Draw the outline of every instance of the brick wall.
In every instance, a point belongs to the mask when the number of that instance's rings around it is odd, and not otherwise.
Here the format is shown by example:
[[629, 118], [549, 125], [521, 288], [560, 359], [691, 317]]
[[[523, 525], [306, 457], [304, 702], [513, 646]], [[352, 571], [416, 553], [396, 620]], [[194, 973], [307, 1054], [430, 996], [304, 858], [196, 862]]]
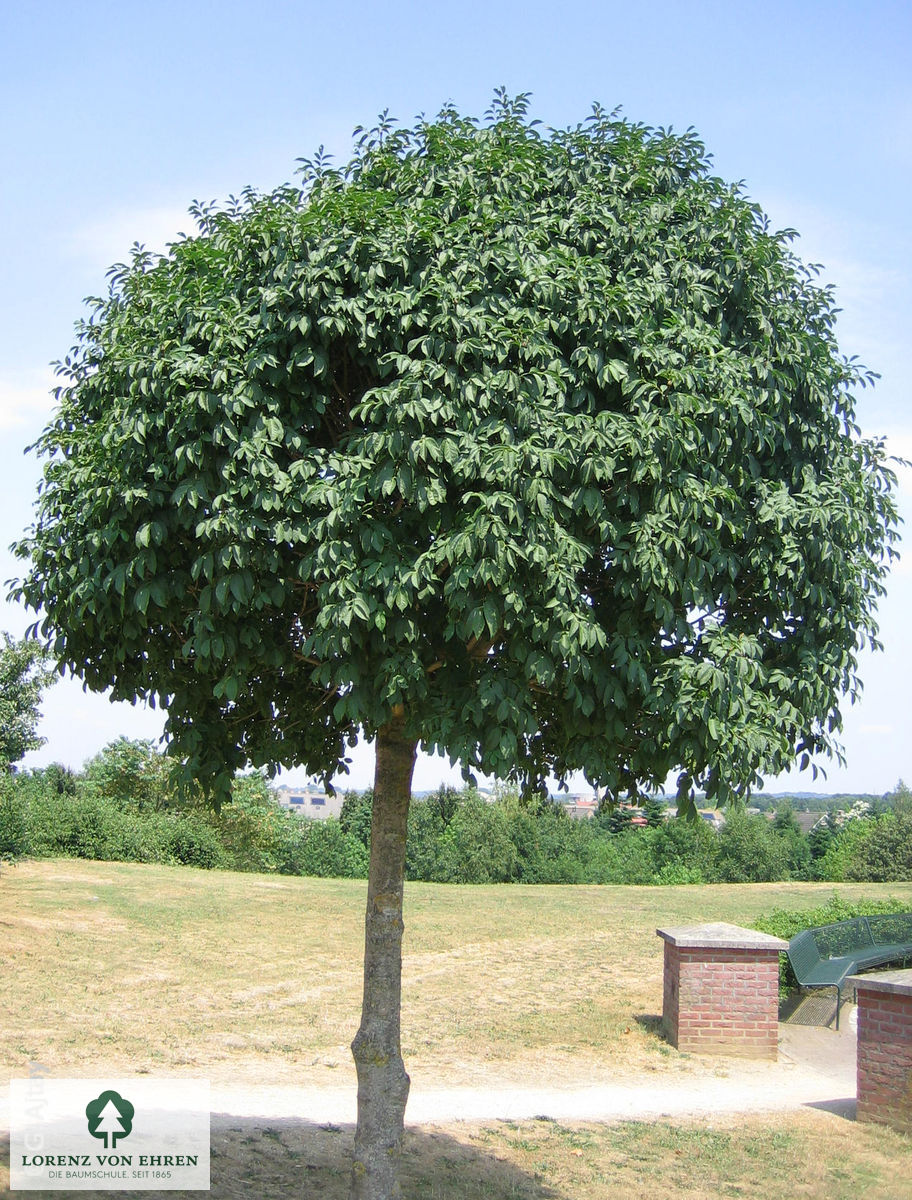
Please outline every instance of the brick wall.
[[664, 948], [663, 985], [663, 1024], [666, 1036], [673, 1045], [678, 1046], [680, 979], [680, 949], [666, 940]]
[[[764, 936], [729, 926], [710, 926], [701, 945], [698, 931], [658, 931], [665, 939], [663, 986], [663, 1021], [667, 1037], [680, 1051], [776, 1059], [778, 1043], [778, 989], [779, 939], [768, 939], [769, 944], [763, 944]], [[745, 944], [741, 946], [719, 942], [736, 942], [740, 933]]]
[[[887, 1124], [903, 1132], [912, 1133], [912, 971], [896, 971], [855, 980], [858, 989], [857, 1120]], [[906, 987], [896, 990], [889, 987], [890, 982], [902, 981], [905, 976]]]

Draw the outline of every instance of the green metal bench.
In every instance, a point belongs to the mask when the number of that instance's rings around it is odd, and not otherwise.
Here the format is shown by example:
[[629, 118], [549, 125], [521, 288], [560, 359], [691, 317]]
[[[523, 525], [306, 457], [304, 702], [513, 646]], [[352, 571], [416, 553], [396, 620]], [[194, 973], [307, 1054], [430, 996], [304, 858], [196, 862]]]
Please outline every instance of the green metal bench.
[[836, 1026], [838, 1030], [843, 983], [850, 975], [895, 961], [912, 959], [912, 912], [860, 917], [803, 931], [790, 939], [787, 954], [798, 984], [806, 988], [834, 988], [836, 992]]

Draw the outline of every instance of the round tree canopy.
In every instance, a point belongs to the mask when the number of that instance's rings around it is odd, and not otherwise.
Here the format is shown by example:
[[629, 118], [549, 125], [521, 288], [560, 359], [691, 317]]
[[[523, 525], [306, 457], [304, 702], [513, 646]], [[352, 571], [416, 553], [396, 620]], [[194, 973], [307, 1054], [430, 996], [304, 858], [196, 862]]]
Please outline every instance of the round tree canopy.
[[406, 130], [357, 131], [353, 161], [337, 170], [321, 156], [302, 165], [301, 184], [193, 210], [199, 229], [158, 258], [137, 247], [130, 264], [117, 268], [63, 365], [57, 416], [36, 445], [48, 458], [34, 528], [17, 549], [31, 564], [16, 593], [44, 616], [41, 628], [59, 662], [117, 698], [154, 697], [167, 708], [171, 747], [195, 775], [222, 781], [242, 765], [298, 764], [331, 775], [354, 739], [402, 713], [410, 735], [473, 768], [534, 783], [578, 769], [613, 795], [681, 773], [681, 799], [697, 784], [713, 799], [731, 798], [803, 755], [838, 752], [839, 699], [856, 688], [857, 649], [877, 635], [874, 614], [897, 525], [883, 443], [859, 437], [851, 392], [869, 376], [837, 351], [833, 299], [739, 188], [714, 177], [699, 139], [630, 123], [597, 107], [582, 126], [547, 133], [527, 119], [526, 98], [500, 95], [484, 122], [447, 110]]

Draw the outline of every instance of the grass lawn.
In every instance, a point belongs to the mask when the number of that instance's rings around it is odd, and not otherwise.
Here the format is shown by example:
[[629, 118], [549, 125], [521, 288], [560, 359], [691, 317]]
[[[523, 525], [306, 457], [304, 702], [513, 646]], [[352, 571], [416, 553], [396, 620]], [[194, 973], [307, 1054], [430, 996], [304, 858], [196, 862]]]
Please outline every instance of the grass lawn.
[[[0, 874], [0, 915], [7, 968], [0, 977], [0, 1060], [13, 1078], [37, 1062], [55, 1075], [188, 1075], [231, 1084], [355, 1085], [348, 1044], [359, 1022], [364, 883], [56, 860], [21, 864]], [[406, 896], [403, 1049], [413, 1081], [427, 1085], [604, 1082], [635, 1075], [698, 1072], [700, 1062], [672, 1051], [656, 1032], [661, 1005], [662, 946], [655, 927], [715, 919], [743, 923], [775, 906], [807, 908], [829, 896], [835, 885], [783, 884], [667, 888], [408, 885]], [[741, 1119], [735, 1127], [629, 1123], [569, 1129], [552, 1122], [411, 1131], [406, 1156], [407, 1195], [445, 1200], [474, 1196], [585, 1199], [606, 1196], [686, 1197], [871, 1196], [900, 1200], [912, 1193], [909, 1139], [810, 1111], [789, 1118]], [[277, 1125], [268, 1132], [239, 1123], [214, 1137], [213, 1195], [345, 1197], [347, 1132]], [[893, 895], [912, 903], [912, 884], [837, 886], [842, 896]]]

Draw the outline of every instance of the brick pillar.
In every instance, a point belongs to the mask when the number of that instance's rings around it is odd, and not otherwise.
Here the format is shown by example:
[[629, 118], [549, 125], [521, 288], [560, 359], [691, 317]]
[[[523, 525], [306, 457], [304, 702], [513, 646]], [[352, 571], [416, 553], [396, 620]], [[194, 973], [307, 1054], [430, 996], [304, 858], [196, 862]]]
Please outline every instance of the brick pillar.
[[776, 1059], [778, 1046], [778, 989], [780, 952], [787, 949], [788, 942], [772, 936], [725, 923], [656, 930], [664, 942], [663, 1022], [668, 1040], [680, 1051]]
[[888, 1124], [901, 1132], [912, 1133], [912, 970], [899, 970], [870, 975], [851, 976], [843, 987], [851, 986], [857, 989], [858, 1005], [857, 1078], [857, 1120]]

